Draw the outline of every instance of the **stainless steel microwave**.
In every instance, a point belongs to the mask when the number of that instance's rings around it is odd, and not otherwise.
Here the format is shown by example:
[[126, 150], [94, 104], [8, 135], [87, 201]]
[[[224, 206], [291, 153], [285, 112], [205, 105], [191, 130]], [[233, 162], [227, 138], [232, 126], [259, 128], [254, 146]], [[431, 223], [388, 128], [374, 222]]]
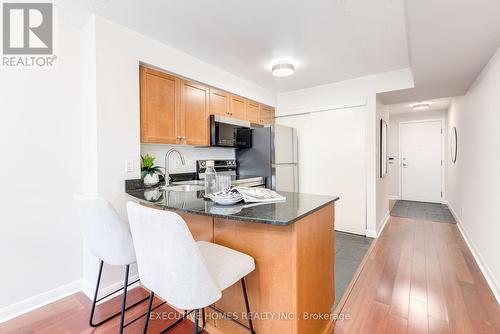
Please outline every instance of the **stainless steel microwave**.
[[249, 122], [241, 120], [225, 117], [218, 115], [210, 115], [210, 146], [239, 148], [250, 148], [252, 143], [252, 130]]

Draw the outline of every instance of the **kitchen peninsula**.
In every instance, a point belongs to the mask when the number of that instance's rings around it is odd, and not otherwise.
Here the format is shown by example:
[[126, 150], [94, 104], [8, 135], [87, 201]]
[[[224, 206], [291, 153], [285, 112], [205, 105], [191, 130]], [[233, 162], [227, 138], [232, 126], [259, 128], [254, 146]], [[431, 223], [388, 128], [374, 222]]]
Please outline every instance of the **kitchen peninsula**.
[[[201, 191], [170, 191], [160, 187], [146, 189], [133, 187], [134, 181], [128, 181], [126, 188], [127, 194], [143, 204], [160, 209], [176, 211], [185, 220], [195, 240], [205, 240], [226, 246], [252, 256], [256, 263], [256, 270], [247, 277], [249, 300], [254, 319], [255, 331], [260, 334], [273, 333], [319, 334], [331, 332], [333, 328], [334, 282], [334, 207], [337, 197], [285, 192], [279, 193], [286, 197], [286, 201], [263, 204], [237, 204], [229, 206], [221, 206], [203, 199]], [[241, 287], [237, 283], [224, 292], [223, 297], [215, 306], [227, 312], [236, 312], [241, 315], [244, 309], [244, 301], [241, 295]], [[209, 318], [206, 329], [210, 333], [247, 333], [246, 329], [229, 320]]]

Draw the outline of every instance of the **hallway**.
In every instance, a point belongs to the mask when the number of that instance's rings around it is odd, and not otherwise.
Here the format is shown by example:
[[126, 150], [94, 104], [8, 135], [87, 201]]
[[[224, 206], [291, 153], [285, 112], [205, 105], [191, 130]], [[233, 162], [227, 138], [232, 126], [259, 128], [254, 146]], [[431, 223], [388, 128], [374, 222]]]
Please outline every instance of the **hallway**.
[[409, 218], [391, 217], [386, 227], [372, 249], [341, 311], [341, 315], [347, 319], [337, 321], [334, 333], [500, 333], [500, 307], [460, 233], [456, 224], [446, 224]]
[[391, 216], [406, 218], [410, 218], [426, 220], [435, 222], [456, 223], [455, 219], [449, 209], [447, 205], [439, 203], [433, 203], [398, 200], [393, 207], [390, 212]]

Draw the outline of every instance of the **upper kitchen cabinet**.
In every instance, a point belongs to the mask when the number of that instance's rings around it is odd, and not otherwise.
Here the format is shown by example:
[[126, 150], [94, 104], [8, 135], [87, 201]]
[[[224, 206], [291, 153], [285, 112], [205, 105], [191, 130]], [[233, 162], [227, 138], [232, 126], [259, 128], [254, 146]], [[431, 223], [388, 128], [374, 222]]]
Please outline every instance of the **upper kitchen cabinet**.
[[268, 106], [262, 105], [261, 104], [260, 115], [261, 124], [274, 124], [275, 122], [275, 112], [274, 108]]
[[246, 100], [240, 96], [234, 95], [231, 94], [230, 99], [230, 111], [229, 113], [230, 117], [238, 118], [239, 119], [246, 120]]
[[226, 116], [230, 116], [230, 110], [229, 112], [230, 104], [230, 94], [228, 93], [214, 88], [210, 88], [210, 108], [209, 110], [210, 114]]
[[140, 105], [141, 143], [180, 144], [206, 146], [210, 145], [210, 115], [214, 114], [248, 121], [255, 124], [274, 124], [274, 109], [251, 100], [196, 82], [140, 65]]
[[182, 80], [181, 83], [181, 115], [180, 120], [181, 140], [183, 144], [194, 145], [209, 145], [209, 137], [208, 133], [209, 127], [209, 95], [210, 91], [208, 87], [198, 83]]
[[142, 66], [140, 66], [140, 87], [141, 109], [140, 124], [141, 122], [141, 142], [148, 143], [155, 143], [174, 144], [179, 143], [180, 132], [179, 126], [180, 116], [178, 111], [180, 108], [180, 94], [181, 80], [174, 76]]
[[246, 116], [248, 121], [252, 123], [259, 124], [261, 123], [260, 112], [260, 104], [254, 101], [248, 100], [246, 100]]

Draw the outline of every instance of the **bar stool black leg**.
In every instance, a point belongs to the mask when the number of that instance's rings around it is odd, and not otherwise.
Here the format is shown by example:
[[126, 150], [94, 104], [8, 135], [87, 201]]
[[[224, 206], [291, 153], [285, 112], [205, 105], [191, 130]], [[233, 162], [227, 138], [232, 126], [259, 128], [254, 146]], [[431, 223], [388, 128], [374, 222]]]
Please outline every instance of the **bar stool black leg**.
[[151, 310], [154, 298], [154, 292], [151, 292], [149, 300], [148, 307], [146, 315], [144, 330], [143, 329], [143, 334], [146, 334], [147, 332], [150, 318]]
[[121, 315], [120, 322], [120, 334], [122, 334], [124, 329], [124, 320], [125, 316], [126, 304], [127, 290], [128, 286], [129, 272], [130, 266], [128, 265], [126, 265], [125, 274], [125, 279], [123, 296], [122, 301]]
[[97, 302], [97, 298], [99, 289], [100, 282], [102, 274], [103, 266], [104, 263], [101, 259], [100, 264], [100, 266], [97, 280], [95, 292], [90, 315], [89, 324], [92, 327], [96, 327], [101, 323], [95, 324], [93, 322], [93, 318]]
[[241, 279], [241, 280], [244, 297], [244, 298], [249, 325], [249, 330], [251, 334], [255, 334], [255, 332], [253, 328], [252, 316], [251, 313], [248, 299], [246, 286], [244, 278]]
[[[98, 299], [99, 288], [102, 275], [103, 267], [104, 262], [101, 259], [95, 291], [90, 314], [89, 323], [90, 327], [97, 327], [106, 322], [122, 314], [121, 329], [123, 325], [124, 313], [128, 310], [148, 299], [148, 296], [142, 299], [127, 307], [125, 307], [127, 290], [129, 285], [132, 285], [138, 282], [138, 280], [128, 283], [129, 265], [126, 265], [125, 272], [125, 284], [123, 288], [120, 288]], [[114, 314], [105, 319], [104, 319], [97, 323], [94, 323], [94, 316], [97, 303], [115, 294], [123, 289], [123, 301], [121, 311]]]
[[202, 308], [202, 330], [204, 330], [205, 329], [206, 321], [205, 308]]
[[194, 321], [194, 328], [193, 333], [195, 334], [199, 334], [198, 323], [199, 314], [199, 310], [197, 309], [195, 310]]

